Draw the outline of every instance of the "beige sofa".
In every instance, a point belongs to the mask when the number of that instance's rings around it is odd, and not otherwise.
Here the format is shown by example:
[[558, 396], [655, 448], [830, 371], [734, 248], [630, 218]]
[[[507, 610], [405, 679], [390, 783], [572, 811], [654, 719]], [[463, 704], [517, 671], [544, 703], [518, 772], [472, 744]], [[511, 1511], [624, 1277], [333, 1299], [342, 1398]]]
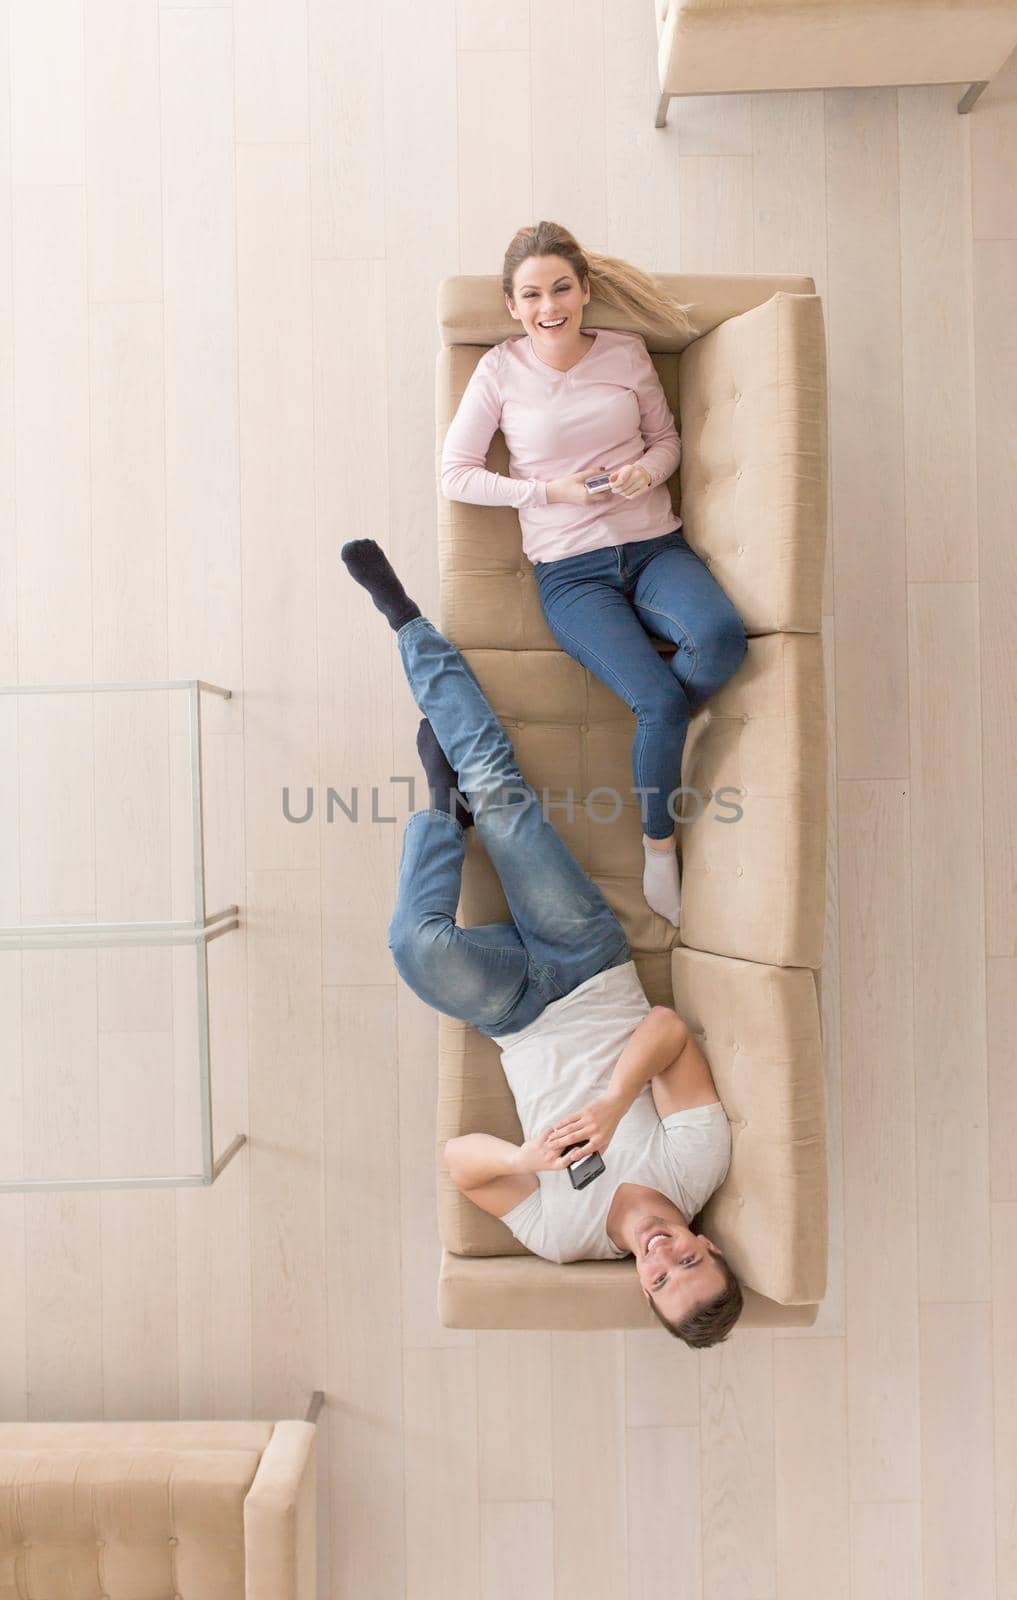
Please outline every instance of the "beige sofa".
[[1017, 44], [1017, 3], [1013, 0], [654, 0], [660, 94], [655, 126], [664, 127], [671, 97], [770, 90], [965, 83], [969, 86], [957, 108], [965, 114]]
[[[826, 764], [824, 676], [820, 634], [827, 492], [825, 343], [821, 305], [809, 278], [661, 276], [661, 283], [692, 309], [695, 339], [643, 333], [683, 438], [683, 462], [669, 485], [689, 543], [703, 557], [740, 611], [750, 640], [739, 672], [691, 720], [682, 781], [702, 797], [700, 815], [690, 794], [682, 812], [683, 922], [681, 932], [649, 910], [641, 892], [641, 825], [635, 795], [612, 822], [613, 802], [585, 803], [598, 785], [628, 794], [634, 718], [625, 704], [560, 649], [545, 622], [514, 510], [439, 500], [441, 627], [463, 651], [507, 730], [526, 779], [560, 806], [548, 815], [620, 916], [650, 1001], [675, 1005], [702, 1042], [733, 1129], [729, 1177], [702, 1210], [702, 1228], [725, 1251], [746, 1292], [742, 1326], [809, 1325], [825, 1292], [827, 1237], [825, 1102], [819, 995], [825, 916]], [[448, 1138], [480, 1129], [519, 1143], [522, 1134], [495, 1044], [469, 1026], [442, 1016], [439, 1025], [439, 1091], [436, 1139], [441, 1263], [438, 1312], [445, 1326], [473, 1328], [605, 1328], [657, 1326], [639, 1290], [632, 1260], [554, 1264], [530, 1254], [502, 1223], [463, 1198], [446, 1173], [441, 1149]], [[449, 423], [483, 349], [516, 332], [495, 277], [456, 277], [440, 285], [436, 467]], [[508, 918], [508, 905], [474, 830], [469, 831], [460, 918], [465, 926]], [[726, 785], [740, 792], [743, 816], [723, 826], [713, 796]], [[632, 327], [594, 297], [585, 310], [586, 327]], [[488, 452], [489, 469], [508, 472], [507, 448], [499, 431]], [[571, 821], [563, 805], [570, 788], [575, 799]]]
[[314, 1600], [316, 1592], [316, 1430], [311, 1422], [279, 1421], [0, 1422], [0, 1594], [82, 1600], [149, 1595], [191, 1600]]

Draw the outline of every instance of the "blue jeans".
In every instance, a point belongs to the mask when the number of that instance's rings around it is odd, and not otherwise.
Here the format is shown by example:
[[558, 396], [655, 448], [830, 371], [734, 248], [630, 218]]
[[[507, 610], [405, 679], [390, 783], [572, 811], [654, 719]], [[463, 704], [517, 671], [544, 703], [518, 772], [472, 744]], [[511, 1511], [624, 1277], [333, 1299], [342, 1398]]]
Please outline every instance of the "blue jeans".
[[420, 998], [439, 1011], [468, 1022], [488, 1036], [514, 1033], [536, 1018], [549, 1003], [566, 995], [596, 973], [631, 959], [625, 933], [613, 911], [541, 811], [539, 797], [521, 775], [510, 742], [464, 657], [423, 615], [399, 628], [396, 641], [413, 696], [458, 776], [458, 787], [470, 805], [478, 834], [499, 877], [513, 921], [464, 928], [455, 925], [465, 845], [462, 827], [447, 811], [422, 810], [409, 817], [403, 837], [395, 910], [388, 931], [388, 944], [401, 977]]
[[[677, 821], [667, 803], [680, 787], [682, 757], [691, 711], [715, 693], [739, 668], [748, 647], [741, 616], [679, 529], [661, 536], [598, 549], [556, 561], [534, 563], [541, 602], [549, 625], [560, 646], [623, 699], [636, 715], [637, 727], [632, 756], [634, 788], [639, 792], [644, 833], [653, 840], [670, 837]], [[670, 663], [661, 657], [651, 641], [651, 635], [673, 642], [678, 647]], [[680, 809], [677, 798], [671, 799], [674, 812]]]

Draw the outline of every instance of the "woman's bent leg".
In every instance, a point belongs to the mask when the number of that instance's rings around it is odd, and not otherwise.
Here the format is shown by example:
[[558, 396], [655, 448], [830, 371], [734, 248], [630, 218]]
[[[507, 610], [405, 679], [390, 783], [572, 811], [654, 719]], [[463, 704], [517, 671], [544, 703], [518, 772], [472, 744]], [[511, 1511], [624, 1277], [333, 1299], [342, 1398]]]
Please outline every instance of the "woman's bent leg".
[[[636, 715], [637, 729], [632, 752], [633, 785], [640, 800], [644, 833], [651, 839], [666, 839], [674, 833], [676, 819], [667, 802], [680, 788], [682, 758], [691, 710], [683, 688], [654, 646], [635, 609], [613, 579], [582, 568], [583, 556], [539, 566], [538, 580], [543, 608], [550, 628], [564, 649], [623, 699]], [[607, 552], [590, 552], [601, 559]]]
[[698, 707], [716, 693], [741, 665], [748, 647], [743, 621], [727, 594], [678, 530], [663, 544], [647, 541], [658, 548], [646, 552], [645, 560], [639, 561], [639, 545], [632, 547], [632, 606], [648, 632], [677, 645], [670, 669], [682, 686], [692, 708]]

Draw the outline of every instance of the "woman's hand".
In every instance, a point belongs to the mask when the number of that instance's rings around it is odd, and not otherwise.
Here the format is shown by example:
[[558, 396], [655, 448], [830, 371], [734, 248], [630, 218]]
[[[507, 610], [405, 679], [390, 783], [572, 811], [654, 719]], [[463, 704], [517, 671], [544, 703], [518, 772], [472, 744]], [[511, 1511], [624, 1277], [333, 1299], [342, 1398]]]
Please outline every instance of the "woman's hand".
[[548, 485], [548, 503], [566, 503], [592, 507], [604, 498], [604, 492], [592, 493], [585, 488], [585, 479], [606, 471], [606, 467], [596, 467], [551, 481]]
[[649, 491], [652, 481], [649, 471], [640, 462], [623, 466], [611, 475], [611, 487], [612, 493], [620, 494], [628, 500], [641, 496]]
[[544, 1134], [529, 1140], [519, 1147], [518, 1170], [525, 1173], [536, 1173], [542, 1171], [562, 1170], [577, 1160], [590, 1153], [588, 1149], [576, 1150], [564, 1157], [561, 1153], [566, 1144], [554, 1139], [554, 1129], [548, 1129]]
[[[585, 479], [609, 471], [602, 465], [551, 481], [548, 485], [548, 504], [567, 503], [591, 507], [604, 498], [604, 491], [593, 493], [585, 487]], [[610, 492], [627, 499], [635, 498], [649, 491], [651, 484], [649, 471], [639, 463], [625, 465], [610, 474]]]
[[558, 1123], [552, 1131], [552, 1143], [561, 1149], [579, 1140], [585, 1141], [583, 1155], [596, 1151], [602, 1155], [606, 1150], [620, 1121], [628, 1107], [619, 1096], [607, 1093], [593, 1100], [578, 1112]]

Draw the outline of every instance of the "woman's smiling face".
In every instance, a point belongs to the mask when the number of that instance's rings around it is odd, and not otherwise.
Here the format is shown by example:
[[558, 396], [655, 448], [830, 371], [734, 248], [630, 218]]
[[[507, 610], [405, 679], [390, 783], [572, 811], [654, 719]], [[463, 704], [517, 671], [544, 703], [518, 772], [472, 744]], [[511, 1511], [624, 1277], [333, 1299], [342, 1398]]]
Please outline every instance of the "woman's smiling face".
[[572, 268], [564, 258], [554, 255], [526, 258], [516, 270], [514, 276], [515, 302], [506, 297], [506, 303], [511, 315], [521, 323], [539, 351], [574, 346], [579, 342], [583, 308], [590, 300], [589, 283], [581, 287]]

